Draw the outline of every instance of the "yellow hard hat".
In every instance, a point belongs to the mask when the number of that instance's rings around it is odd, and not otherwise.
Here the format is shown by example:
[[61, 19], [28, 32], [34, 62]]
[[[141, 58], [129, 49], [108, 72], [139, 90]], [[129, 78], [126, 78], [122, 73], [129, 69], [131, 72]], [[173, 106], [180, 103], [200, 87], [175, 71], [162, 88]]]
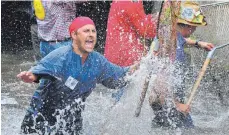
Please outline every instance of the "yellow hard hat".
[[180, 23], [189, 25], [194, 26], [206, 26], [207, 24], [207, 23], [204, 18], [206, 17], [202, 14], [202, 13], [200, 9], [200, 7], [198, 3], [189, 1], [185, 1], [187, 2], [181, 2], [180, 9], [180, 10], [176, 15], [178, 18], [177, 22]]

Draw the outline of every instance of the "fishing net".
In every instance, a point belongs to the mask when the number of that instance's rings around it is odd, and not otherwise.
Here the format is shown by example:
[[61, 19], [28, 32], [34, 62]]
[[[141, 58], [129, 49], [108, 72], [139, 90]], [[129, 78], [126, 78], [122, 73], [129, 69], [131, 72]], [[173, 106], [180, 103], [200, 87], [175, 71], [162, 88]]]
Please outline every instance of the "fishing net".
[[[222, 45], [228, 43], [229, 43], [229, 27], [228, 23], [229, 19], [229, 2], [200, 2], [201, 6], [201, 9], [206, 18], [207, 24], [207, 26], [203, 27], [198, 27], [196, 31], [192, 36], [196, 39], [200, 39], [200, 40], [212, 43], [216, 46]], [[202, 86], [200, 87], [201, 91], [212, 92], [216, 94], [217, 95], [219, 95], [220, 101], [225, 102], [226, 100], [225, 99], [229, 97], [229, 92], [228, 90], [229, 88], [227, 84], [229, 83], [229, 46], [226, 46], [226, 47], [216, 50], [210, 64], [208, 69], [206, 72], [205, 76], [202, 81]], [[186, 52], [188, 57], [190, 61], [189, 61], [192, 68], [194, 74], [199, 73], [195, 71], [199, 71], [203, 63], [206, 58], [208, 52], [204, 50], [200, 49], [193, 48], [189, 48]]]
[[[229, 27], [228, 23], [229, 19], [229, 2], [216, 3], [208, 4], [204, 4], [202, 1], [201, 9], [206, 17], [207, 25], [208, 26], [202, 27], [198, 27], [195, 33], [194, 32], [194, 36], [196, 39], [200, 39], [204, 41], [210, 42], [216, 45], [216, 46], [221, 45], [227, 43], [229, 43]], [[216, 52], [215, 56], [214, 54], [214, 59], [217, 60], [217, 62], [225, 63], [229, 64], [228, 57], [229, 59], [229, 55], [224, 55], [227, 54], [228, 54], [229, 48], [227, 47], [225, 47]], [[196, 53], [200, 51], [192, 48], [192, 54], [193, 52], [192, 59], [196, 60], [192, 62], [196, 63], [200, 63], [199, 62], [204, 60], [207, 52], [203, 53]], [[220, 60], [218, 60], [216, 59], [220, 58]]]

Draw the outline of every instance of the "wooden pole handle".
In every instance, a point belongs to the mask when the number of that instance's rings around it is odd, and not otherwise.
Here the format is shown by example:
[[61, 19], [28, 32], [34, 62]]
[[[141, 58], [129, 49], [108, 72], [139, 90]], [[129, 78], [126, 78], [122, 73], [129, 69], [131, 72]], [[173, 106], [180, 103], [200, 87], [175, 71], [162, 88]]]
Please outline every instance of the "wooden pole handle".
[[201, 69], [197, 79], [191, 91], [191, 93], [187, 102], [187, 105], [190, 105], [197, 90], [197, 88], [198, 88], [203, 77], [209, 64], [211, 59], [209, 58], [207, 58], [204, 63], [203, 67]]
[[143, 89], [140, 96], [140, 101], [139, 101], [135, 112], [135, 116], [138, 117], [140, 114], [143, 103], [145, 98], [149, 83], [151, 76], [152, 73], [150, 73], [146, 78], [144, 84]]

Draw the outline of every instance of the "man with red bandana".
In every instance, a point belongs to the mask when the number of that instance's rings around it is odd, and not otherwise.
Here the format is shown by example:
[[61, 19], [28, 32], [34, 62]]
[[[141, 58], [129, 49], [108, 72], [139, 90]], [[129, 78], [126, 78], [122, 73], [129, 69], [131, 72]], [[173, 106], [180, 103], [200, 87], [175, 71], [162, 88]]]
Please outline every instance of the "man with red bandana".
[[120, 88], [126, 85], [123, 78], [126, 72], [134, 70], [134, 66], [125, 68], [115, 65], [110, 62], [102, 55], [94, 51], [93, 50], [96, 43], [96, 30], [94, 22], [89, 17], [78, 17], [70, 24], [69, 31], [73, 42], [67, 46], [59, 48], [51, 52], [45, 57], [35, 66], [28, 71], [24, 71], [18, 74], [17, 77], [28, 83], [37, 82], [43, 78], [47, 78], [50, 80], [46, 84], [40, 85], [37, 90], [37, 95], [32, 96], [32, 101], [21, 126], [24, 133], [30, 133], [34, 132], [43, 134], [50, 133], [75, 135], [80, 133], [82, 128], [82, 123], [81, 112], [84, 107], [85, 100], [96, 86], [96, 83], [101, 83], [107, 87], [112, 88]]
[[121, 66], [128, 66], [132, 65], [135, 61], [139, 61], [145, 52], [143, 52], [147, 49], [144, 45], [144, 42], [145, 38], [152, 38], [155, 36], [156, 30], [156, 18], [152, 18], [154, 17], [150, 14], [148, 15], [145, 14], [142, 1], [113, 1], [110, 10], [108, 20], [106, 41], [105, 48], [105, 57], [111, 62]]

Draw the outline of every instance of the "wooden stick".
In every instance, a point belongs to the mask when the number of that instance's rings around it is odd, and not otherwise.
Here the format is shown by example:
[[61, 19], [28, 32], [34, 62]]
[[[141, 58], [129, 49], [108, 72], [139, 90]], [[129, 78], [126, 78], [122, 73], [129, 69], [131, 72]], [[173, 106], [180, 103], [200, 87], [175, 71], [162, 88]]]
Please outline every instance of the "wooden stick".
[[143, 103], [145, 98], [149, 83], [150, 77], [151, 79], [152, 72], [150, 72], [150, 73], [146, 78], [144, 82], [144, 84], [143, 89], [141, 93], [140, 100], [138, 103], [135, 113], [135, 115], [137, 118], [140, 114]]
[[204, 64], [201, 69], [197, 79], [191, 91], [190, 97], [189, 98], [187, 102], [187, 105], [190, 105], [197, 90], [197, 88], [198, 88], [203, 77], [209, 64], [211, 59], [209, 58], [207, 58], [204, 63]]

